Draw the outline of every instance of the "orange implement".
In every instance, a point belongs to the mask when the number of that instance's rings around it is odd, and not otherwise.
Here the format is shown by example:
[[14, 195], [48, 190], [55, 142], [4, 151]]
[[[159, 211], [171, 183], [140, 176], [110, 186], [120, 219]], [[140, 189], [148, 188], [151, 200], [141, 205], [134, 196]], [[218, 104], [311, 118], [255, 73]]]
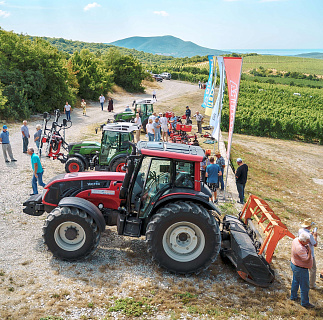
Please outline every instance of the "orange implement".
[[288, 236], [294, 240], [295, 237], [287, 228], [264, 200], [254, 195], [250, 195], [246, 203], [243, 208], [241, 213], [240, 218], [245, 224], [248, 224], [248, 219], [252, 219], [253, 222], [257, 222], [260, 227], [263, 231], [265, 235], [265, 238], [260, 248], [258, 253], [259, 255], [264, 254], [265, 258], [268, 263], [271, 263], [272, 257], [275, 249], [278, 243], [284, 236]]

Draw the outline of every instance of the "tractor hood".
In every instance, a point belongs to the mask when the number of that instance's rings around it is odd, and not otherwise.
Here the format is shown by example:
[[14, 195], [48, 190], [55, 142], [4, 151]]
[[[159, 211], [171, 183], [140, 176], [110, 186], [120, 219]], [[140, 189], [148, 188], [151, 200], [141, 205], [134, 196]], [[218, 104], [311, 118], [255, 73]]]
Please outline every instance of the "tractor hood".
[[78, 196], [82, 192], [87, 192], [92, 193], [91, 189], [98, 189], [102, 190], [95, 193], [101, 193], [106, 194], [114, 184], [116, 182], [115, 188], [117, 188], [117, 184], [119, 183], [121, 188], [121, 184], [123, 181], [126, 173], [112, 172], [97, 172], [82, 172], [63, 174], [58, 175], [55, 177], [45, 186], [43, 196], [42, 202], [46, 205], [53, 206], [53, 207], [57, 206], [60, 200], [66, 197], [71, 197]]
[[56, 176], [47, 184], [45, 188], [49, 189], [48, 188], [55, 183], [59, 182], [66, 183], [69, 181], [93, 181], [97, 180], [102, 181], [117, 181], [122, 182], [124, 179], [125, 173], [115, 172], [107, 172], [95, 171], [93, 172], [77, 172], [73, 173], [61, 174]]
[[101, 143], [100, 142], [92, 141], [80, 141], [82, 142], [78, 142], [70, 143], [68, 146], [68, 150], [70, 153], [73, 149], [73, 153], [79, 153], [81, 148], [88, 147], [92, 148], [96, 148], [100, 149], [101, 145]]

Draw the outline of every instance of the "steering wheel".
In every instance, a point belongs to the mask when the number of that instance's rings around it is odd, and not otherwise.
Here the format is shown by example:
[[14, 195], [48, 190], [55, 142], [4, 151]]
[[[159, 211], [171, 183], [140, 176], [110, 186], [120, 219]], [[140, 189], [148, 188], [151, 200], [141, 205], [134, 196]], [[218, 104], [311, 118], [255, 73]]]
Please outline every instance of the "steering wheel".
[[151, 180], [157, 181], [157, 176], [156, 172], [152, 171], [150, 171], [148, 175], [148, 179]]

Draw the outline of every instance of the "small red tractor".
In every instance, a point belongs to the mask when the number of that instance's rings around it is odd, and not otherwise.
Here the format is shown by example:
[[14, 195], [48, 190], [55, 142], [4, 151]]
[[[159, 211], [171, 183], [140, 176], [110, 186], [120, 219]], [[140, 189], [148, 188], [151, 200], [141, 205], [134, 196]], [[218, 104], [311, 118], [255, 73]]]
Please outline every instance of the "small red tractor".
[[31, 196], [24, 204], [24, 213], [38, 217], [45, 212], [49, 213], [43, 228], [44, 242], [56, 258], [72, 261], [88, 257], [98, 246], [101, 234], [107, 226], [117, 225], [118, 235], [134, 237], [146, 236], [148, 251], [159, 265], [172, 272], [183, 274], [198, 273], [207, 268], [217, 257], [220, 251], [222, 256], [228, 258], [235, 265], [240, 276], [252, 283], [262, 286], [268, 286], [274, 279], [274, 273], [264, 256], [258, 254], [259, 247], [255, 239], [255, 234], [246, 223], [236, 217], [227, 215], [223, 219], [218, 209], [210, 200], [211, 192], [205, 183], [200, 182], [200, 163], [206, 158], [203, 150], [198, 146], [168, 143], [140, 141], [137, 145], [132, 144], [132, 153], [127, 159], [126, 173], [108, 172], [81, 172], [57, 175], [44, 187], [43, 194]]

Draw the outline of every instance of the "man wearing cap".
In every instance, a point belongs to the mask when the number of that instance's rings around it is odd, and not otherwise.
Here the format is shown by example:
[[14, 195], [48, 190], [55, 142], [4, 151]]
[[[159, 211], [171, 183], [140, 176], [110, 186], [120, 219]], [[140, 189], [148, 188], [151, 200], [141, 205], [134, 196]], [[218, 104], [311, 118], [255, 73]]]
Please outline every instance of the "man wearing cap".
[[217, 159], [216, 162], [216, 164], [218, 164], [221, 170], [222, 174], [219, 178], [219, 181], [221, 186], [221, 190], [224, 190], [224, 185], [223, 176], [225, 165], [225, 161], [223, 157], [221, 156], [220, 152], [216, 152], [215, 155]]
[[236, 179], [236, 184], [239, 195], [239, 201], [237, 201], [238, 203], [243, 204], [244, 204], [244, 195], [245, 185], [247, 181], [248, 170], [248, 166], [247, 165], [243, 163], [241, 158], [238, 158], [237, 160], [238, 168], [236, 171], [235, 175]]
[[314, 253], [314, 247], [317, 247], [317, 233], [316, 229], [315, 232], [311, 232], [310, 230], [315, 223], [310, 220], [312, 219], [308, 218], [303, 221], [303, 222], [298, 232], [299, 237], [301, 233], [305, 233], [309, 235], [310, 239], [310, 241], [308, 245], [311, 251], [311, 253], [313, 260], [313, 264], [312, 268], [309, 269], [309, 276], [310, 278], [309, 283], [310, 289], [315, 289], [316, 287], [316, 263]]
[[9, 132], [6, 130], [8, 129], [6, 125], [3, 126], [3, 130], [0, 134], [0, 141], [2, 145], [2, 149], [4, 158], [6, 163], [10, 162], [9, 161], [7, 155], [8, 154], [12, 162], [18, 161], [17, 160], [13, 158], [12, 150], [9, 139]]
[[291, 267], [293, 274], [293, 278], [291, 288], [291, 293], [290, 300], [296, 301], [299, 299], [297, 293], [300, 286], [301, 301], [301, 305], [306, 308], [314, 308], [315, 306], [309, 302], [309, 274], [308, 269], [312, 268], [313, 261], [311, 251], [308, 245], [310, 242], [310, 237], [308, 233], [302, 232], [300, 236], [294, 239], [292, 243], [291, 254]]
[[125, 112], [131, 112], [130, 106], [128, 104], [125, 109]]
[[191, 119], [190, 121], [191, 115], [191, 109], [190, 111], [189, 106], [186, 106], [185, 117], [186, 115], [186, 123], [187, 125], [191, 123]]

